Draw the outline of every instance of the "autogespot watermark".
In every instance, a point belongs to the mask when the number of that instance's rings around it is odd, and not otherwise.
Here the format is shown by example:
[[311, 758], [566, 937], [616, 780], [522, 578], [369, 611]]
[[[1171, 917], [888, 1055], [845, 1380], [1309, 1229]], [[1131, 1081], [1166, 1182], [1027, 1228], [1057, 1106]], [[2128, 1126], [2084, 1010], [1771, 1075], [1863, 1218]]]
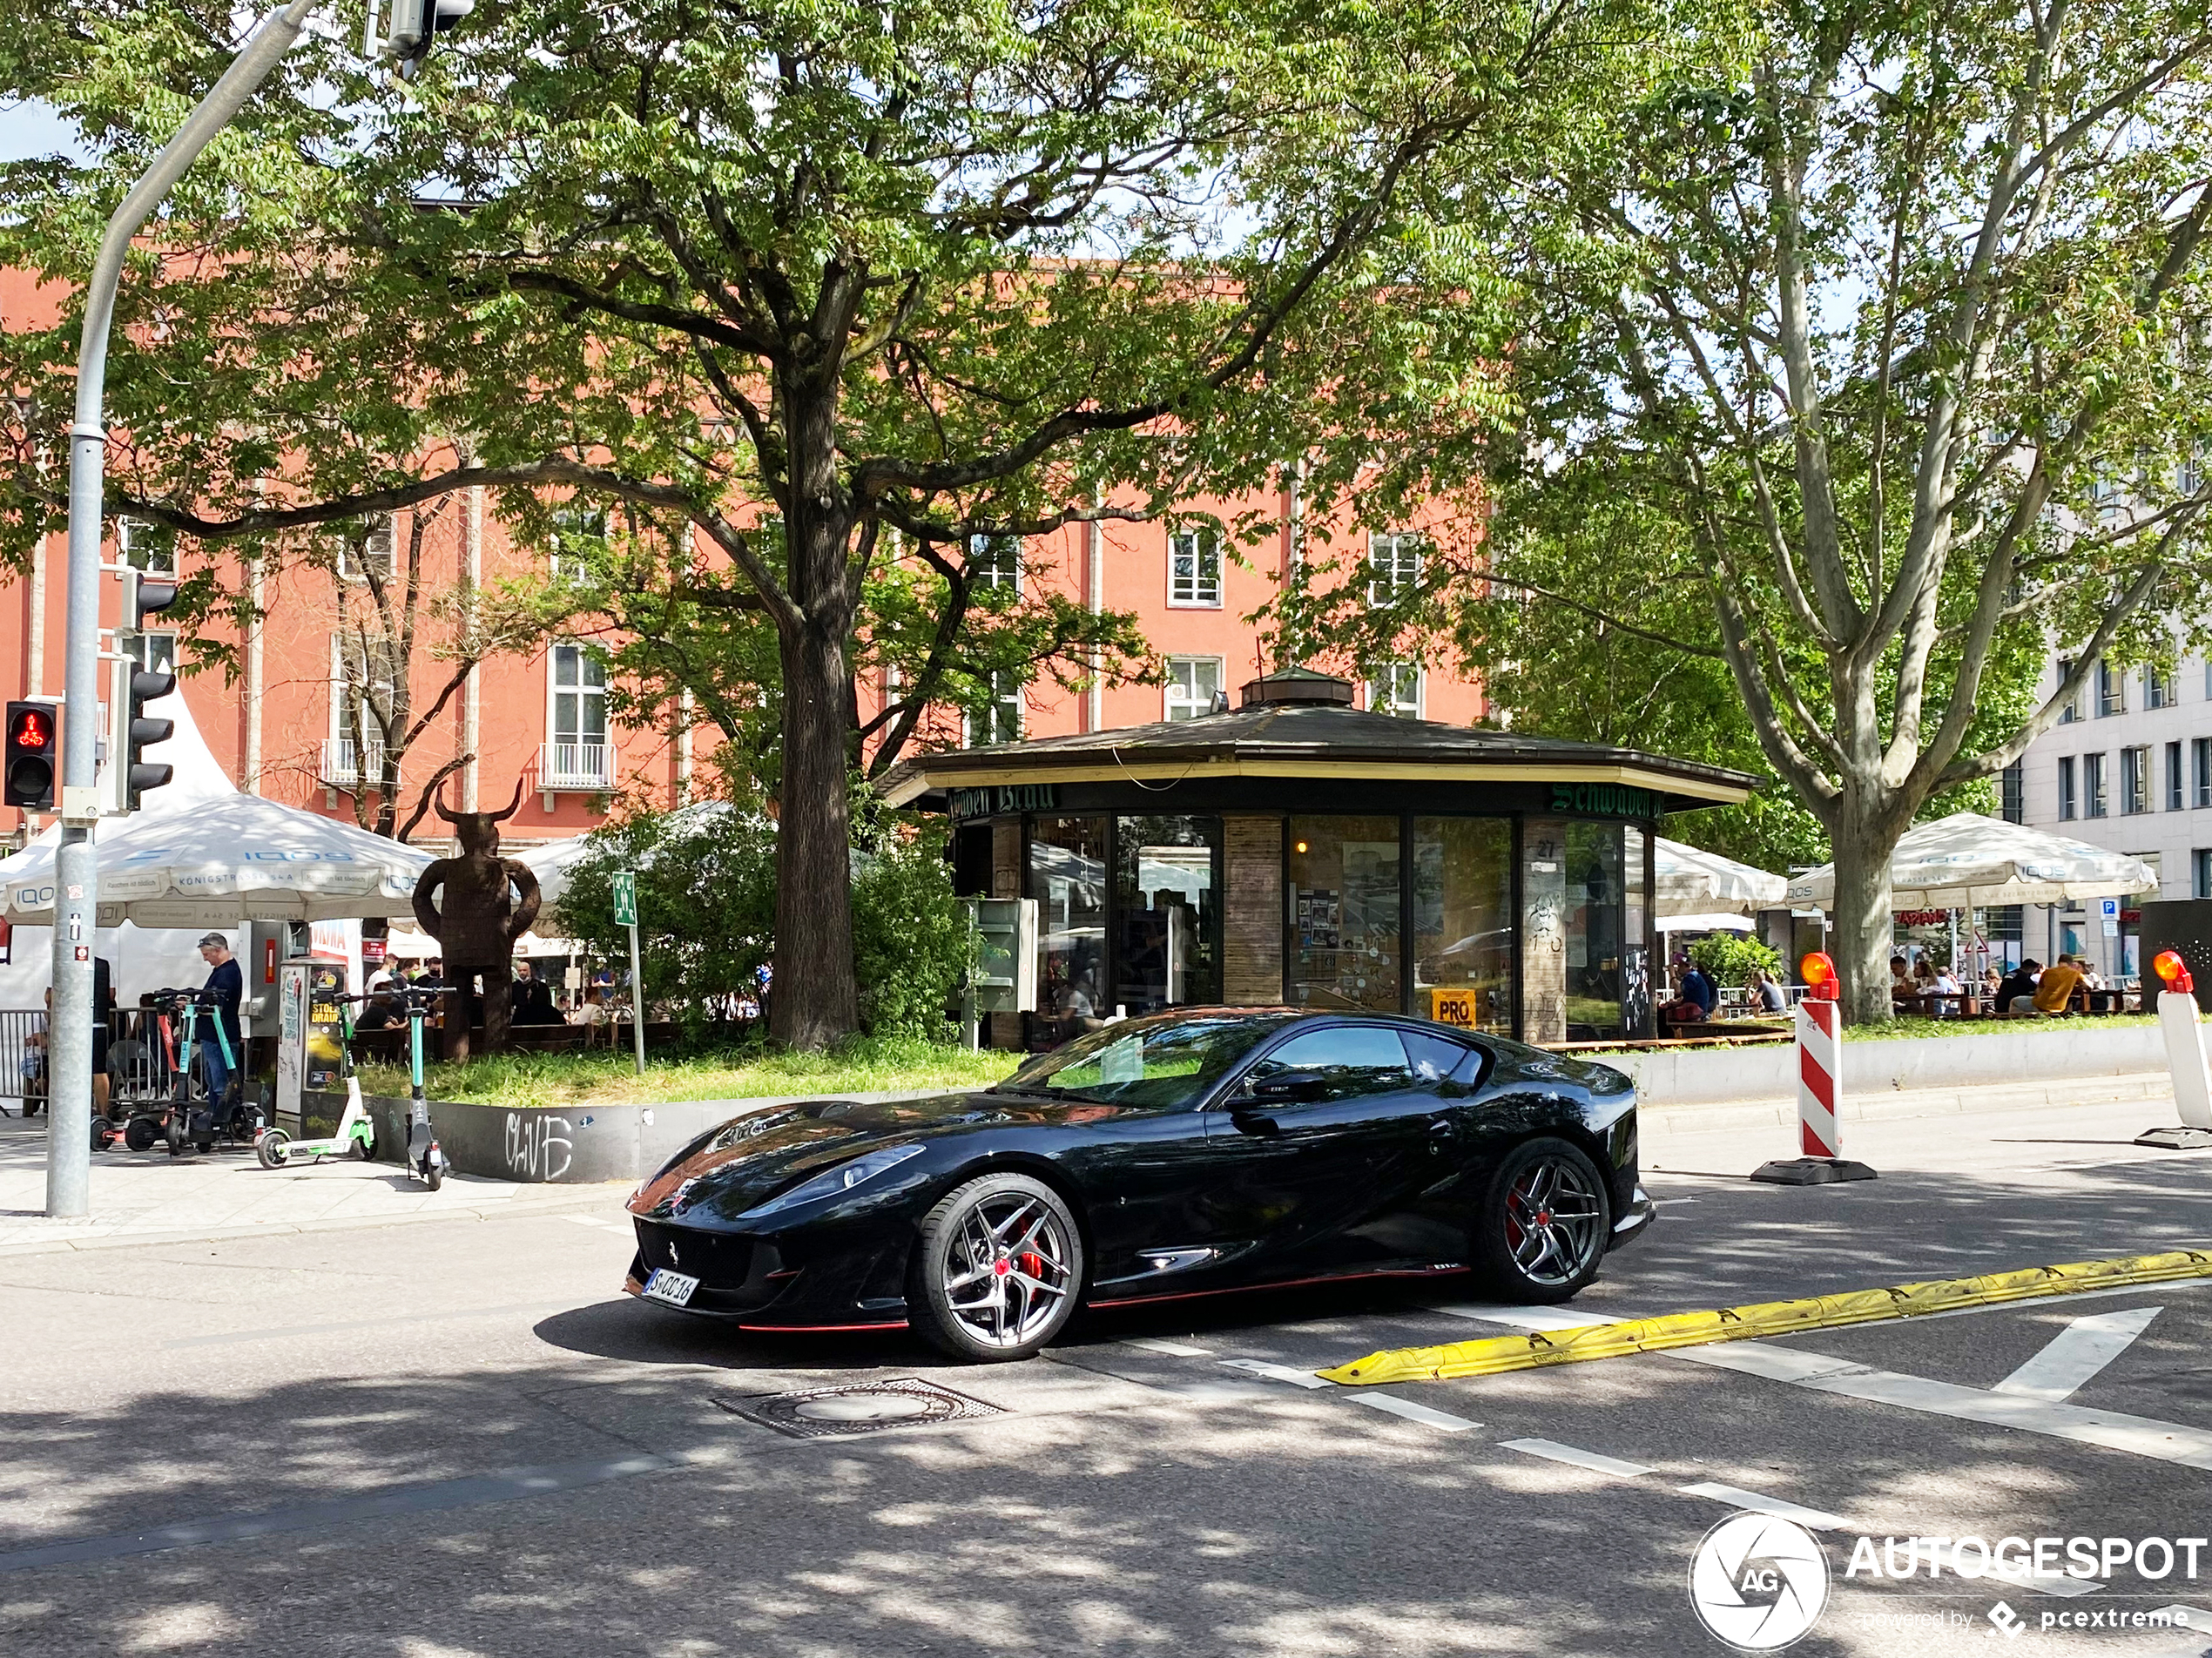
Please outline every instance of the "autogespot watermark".
[[[1858, 1537], [1843, 1573], [1845, 1580], [1876, 1585], [1918, 1580], [1977, 1586], [1986, 1581], [2024, 1589], [2094, 1582], [2105, 1586], [2127, 1571], [2148, 1586], [2194, 1580], [2212, 1567], [2212, 1538], [1985, 1537], [1981, 1536]], [[1688, 1580], [1690, 1602], [1703, 1627], [1724, 1645], [1746, 1653], [1777, 1652], [1811, 1632], [1827, 1606], [1832, 1569], [1824, 1545], [1812, 1532], [1788, 1519], [1743, 1512], [1722, 1521], [1707, 1533], [1693, 1555]], [[2147, 1609], [2109, 1604], [2088, 1607], [2064, 1605], [2022, 1613], [2001, 1598], [1979, 1616], [1951, 1607], [1865, 1613], [1857, 1620], [1867, 1627], [1911, 1634], [1986, 1622], [1989, 1638], [2015, 1638], [2026, 1631], [2104, 1633], [2194, 1626], [2192, 1608], [2174, 1604]]]

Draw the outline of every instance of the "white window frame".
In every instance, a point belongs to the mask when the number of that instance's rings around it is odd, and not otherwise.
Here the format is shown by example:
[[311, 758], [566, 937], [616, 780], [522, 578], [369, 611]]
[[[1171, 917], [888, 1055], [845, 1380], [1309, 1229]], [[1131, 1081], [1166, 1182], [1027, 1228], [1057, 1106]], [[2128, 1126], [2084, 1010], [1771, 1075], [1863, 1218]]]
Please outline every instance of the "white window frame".
[[[322, 771], [326, 780], [350, 786], [381, 774], [382, 758], [372, 718], [365, 717], [357, 728], [345, 718], [351, 684], [345, 671], [349, 646], [361, 643], [356, 636], [335, 630], [329, 637], [327, 745]], [[363, 660], [365, 684], [369, 666], [365, 651]]]
[[[1163, 718], [1169, 723], [1201, 718], [1213, 711], [1215, 697], [1221, 690], [1225, 663], [1223, 657], [1204, 656], [1177, 656], [1168, 658], [1168, 678], [1163, 691]], [[1211, 676], [1211, 685], [1201, 692], [1198, 683], [1203, 672]], [[1179, 675], [1187, 678], [1187, 683], [1179, 683]]]
[[[396, 572], [396, 521], [388, 515], [368, 527], [363, 547], [368, 561], [381, 565], [381, 579], [388, 583], [395, 579]], [[355, 585], [367, 584], [367, 570], [354, 565], [351, 536], [341, 534], [339, 537], [335, 567], [339, 580]]]
[[[613, 731], [606, 710], [605, 657], [590, 645], [581, 641], [560, 640], [550, 645], [547, 650], [544, 758], [541, 764], [541, 787], [544, 790], [597, 790], [610, 785], [612, 776]], [[603, 751], [602, 771], [596, 775], [581, 765], [563, 771], [553, 763], [563, 745], [580, 751], [596, 746]], [[558, 717], [559, 698], [571, 694], [577, 699], [575, 738], [565, 741], [561, 736]], [[560, 685], [558, 670], [563, 651], [574, 651], [577, 664], [577, 683], [573, 686]], [[586, 700], [596, 697], [599, 705], [599, 740], [596, 745], [585, 739], [590, 726], [585, 718]], [[587, 660], [599, 662], [602, 671], [598, 687], [585, 684], [583, 664]]]
[[[1366, 681], [1366, 691], [1368, 710], [1399, 718], [1425, 718], [1426, 670], [1418, 661], [1386, 664], [1382, 671], [1388, 677]], [[1404, 677], [1409, 673], [1412, 677], [1412, 694], [1409, 699], [1401, 695]]]
[[[963, 745], [969, 748], [1022, 741], [1026, 727], [1026, 686], [1008, 672], [995, 671], [989, 675], [990, 702], [1002, 711], [1001, 718], [1009, 713], [1014, 727], [1011, 736], [997, 730], [999, 719], [993, 719], [994, 732], [987, 734], [988, 740], [979, 742], [973, 711], [962, 712]], [[1007, 683], [1013, 680], [1010, 690]]]
[[[1219, 609], [1224, 607], [1221, 536], [1209, 529], [1171, 533], [1168, 540], [1169, 608]], [[1186, 582], [1179, 564], [1189, 560], [1189, 578]]]
[[[1009, 587], [1017, 597], [1024, 591], [1026, 540], [1017, 535], [970, 534], [967, 545], [967, 564], [971, 585], [1002, 589]], [[1004, 562], [994, 553], [994, 543], [1011, 547], [1012, 555], [1010, 576]]]
[[552, 536], [547, 556], [550, 578], [556, 583], [577, 588], [587, 584], [590, 573], [589, 559], [580, 555], [564, 555], [561, 549], [563, 541], [595, 541], [604, 546], [610, 538], [611, 519], [604, 509], [581, 507], [572, 502], [554, 510], [552, 516]]
[[1370, 609], [1383, 609], [1394, 602], [1401, 592], [1420, 581], [1429, 544], [1427, 536], [1411, 531], [1372, 532], [1368, 538], [1367, 601]]
[[[132, 563], [143, 557], [138, 567], [146, 574], [174, 575], [176, 571], [176, 550], [173, 537], [165, 546], [152, 543], [152, 537], [159, 527], [147, 521], [118, 516], [114, 528], [119, 563]], [[150, 544], [135, 545], [140, 539], [143, 531]]]

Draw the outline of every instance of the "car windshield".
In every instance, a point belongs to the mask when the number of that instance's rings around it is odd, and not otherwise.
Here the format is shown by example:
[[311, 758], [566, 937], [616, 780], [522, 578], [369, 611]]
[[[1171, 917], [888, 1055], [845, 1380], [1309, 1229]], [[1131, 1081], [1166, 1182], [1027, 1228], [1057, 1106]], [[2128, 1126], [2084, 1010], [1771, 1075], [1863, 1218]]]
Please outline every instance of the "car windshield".
[[1298, 1015], [1233, 1014], [1170, 1016], [1121, 1022], [1087, 1035], [1028, 1062], [994, 1091], [1022, 1092], [1120, 1104], [1172, 1108], [1193, 1103], [1260, 1041]]

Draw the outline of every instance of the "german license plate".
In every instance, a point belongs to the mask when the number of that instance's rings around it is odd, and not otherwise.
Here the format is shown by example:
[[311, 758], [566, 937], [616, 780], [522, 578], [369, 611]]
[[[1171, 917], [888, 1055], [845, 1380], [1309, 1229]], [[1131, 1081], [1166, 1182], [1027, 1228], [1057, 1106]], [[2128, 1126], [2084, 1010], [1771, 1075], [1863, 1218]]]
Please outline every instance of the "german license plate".
[[681, 1274], [664, 1269], [656, 1269], [650, 1275], [643, 1290], [644, 1297], [661, 1301], [678, 1307], [687, 1305], [698, 1287], [699, 1280], [697, 1277]]

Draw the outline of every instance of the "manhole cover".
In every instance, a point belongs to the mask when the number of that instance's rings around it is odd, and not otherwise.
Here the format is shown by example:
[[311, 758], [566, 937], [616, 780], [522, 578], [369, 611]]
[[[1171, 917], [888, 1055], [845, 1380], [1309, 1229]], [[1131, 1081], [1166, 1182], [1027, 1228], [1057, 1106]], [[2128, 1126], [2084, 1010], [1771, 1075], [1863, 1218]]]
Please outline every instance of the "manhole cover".
[[1000, 1408], [920, 1378], [900, 1378], [745, 1398], [715, 1396], [711, 1402], [725, 1411], [802, 1439], [848, 1436], [897, 1426], [972, 1419], [1005, 1413]]

